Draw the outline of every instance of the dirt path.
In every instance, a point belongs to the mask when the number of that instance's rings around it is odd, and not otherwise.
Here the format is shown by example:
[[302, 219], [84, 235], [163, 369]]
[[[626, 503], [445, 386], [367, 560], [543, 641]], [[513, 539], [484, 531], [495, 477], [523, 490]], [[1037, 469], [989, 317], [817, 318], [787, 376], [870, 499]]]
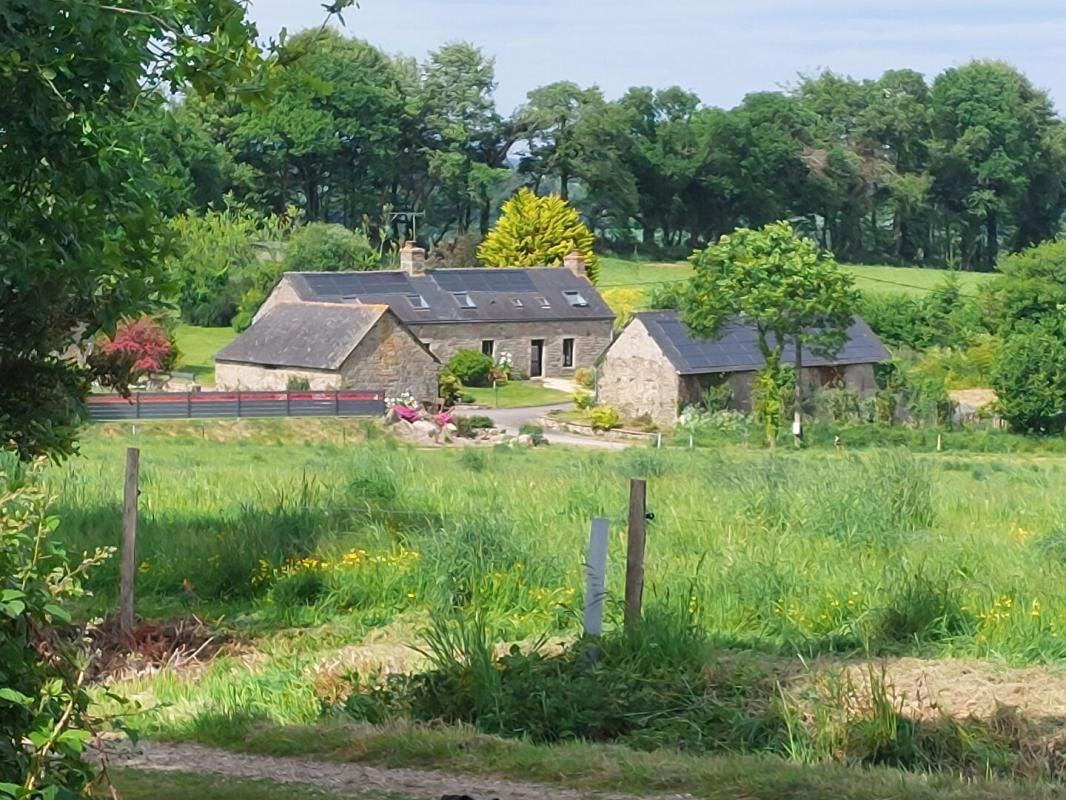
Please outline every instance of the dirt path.
[[[634, 795], [582, 792], [545, 785], [475, 776], [456, 775], [430, 770], [380, 767], [297, 758], [238, 754], [193, 744], [176, 744], [141, 741], [134, 747], [125, 742], [106, 745], [108, 766], [150, 771], [216, 775], [233, 778], [270, 781], [356, 795], [365, 793], [395, 795], [413, 800], [438, 800], [446, 796], [467, 796], [476, 800], [583, 800], [639, 800]], [[660, 796], [661, 800], [681, 795]]]

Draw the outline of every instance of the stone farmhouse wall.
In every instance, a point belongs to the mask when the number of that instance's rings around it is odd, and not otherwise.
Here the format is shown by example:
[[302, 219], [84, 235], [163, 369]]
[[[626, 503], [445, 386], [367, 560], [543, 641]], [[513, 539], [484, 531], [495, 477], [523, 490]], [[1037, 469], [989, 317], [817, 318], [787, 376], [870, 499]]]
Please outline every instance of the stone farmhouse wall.
[[[508, 351], [513, 356], [515, 368], [526, 375], [530, 373], [533, 340], [544, 340], [542, 361], [543, 377], [572, 377], [576, 369], [592, 367], [612, 341], [612, 320], [580, 321], [567, 321], [447, 323], [443, 324], [409, 324], [410, 328], [444, 364], [460, 349], [482, 350], [482, 342], [493, 340], [495, 355]], [[574, 339], [573, 367], [563, 367], [563, 341], [566, 337]]]
[[623, 416], [634, 418], [647, 414], [657, 425], [670, 426], [676, 422], [679, 398], [680, 380], [675, 369], [662, 352], [644, 325], [637, 319], [628, 325], [615, 342], [600, 367], [597, 379], [599, 402], [613, 407]]
[[440, 365], [415, 337], [390, 314], [385, 314], [367, 334], [337, 371], [289, 367], [278, 367], [230, 362], [217, 362], [215, 373], [217, 387], [224, 390], [285, 390], [291, 378], [307, 380], [312, 390], [357, 389], [384, 390], [387, 395], [410, 391], [416, 399], [431, 401], [438, 397], [437, 376]]

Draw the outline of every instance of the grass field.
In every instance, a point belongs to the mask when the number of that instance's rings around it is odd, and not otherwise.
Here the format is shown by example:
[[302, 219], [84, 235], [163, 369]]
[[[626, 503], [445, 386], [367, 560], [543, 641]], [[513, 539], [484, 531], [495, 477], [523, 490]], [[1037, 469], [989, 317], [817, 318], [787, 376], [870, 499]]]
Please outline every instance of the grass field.
[[[835, 720], [833, 713], [853, 714], [854, 694], [834, 671], [841, 665], [907, 658], [958, 673], [963, 700], [974, 662], [1048, 670], [1028, 680], [1060, 685], [1052, 666], [1066, 657], [1066, 536], [1062, 531], [1066, 459], [914, 454], [901, 450], [770, 452], [737, 446], [708, 451], [630, 449], [621, 453], [548, 449], [416, 450], [395, 443], [366, 421], [264, 420], [166, 424], [98, 425], [85, 433], [81, 456], [43, 476], [58, 498], [59, 534], [75, 552], [117, 542], [124, 447], [141, 448], [138, 602], [140, 614], [220, 619], [236, 643], [194, 672], [171, 671], [125, 678], [116, 687], [151, 709], [138, 720], [150, 732], [287, 754], [303, 752], [400, 765], [456, 761], [456, 732], [418, 738], [389, 756], [384, 733], [370, 744], [332, 739], [316, 726], [339, 716], [386, 722], [397, 709], [362, 684], [440, 664], [409, 647], [440, 634], [448, 653], [464, 653], [457, 675], [476, 667], [476, 643], [530, 642], [546, 635], [561, 651], [579, 630], [587, 530], [593, 515], [609, 519], [607, 630], [619, 630], [629, 477], [646, 476], [650, 510], [645, 597], [655, 639], [604, 643], [601, 681], [624, 680], [613, 659], [620, 653], [638, 677], [610, 694], [637, 710], [649, 686], [669, 685], [648, 720], [609, 737], [641, 750], [666, 748], [637, 772], [596, 772], [609, 757], [524, 746], [505, 768], [548, 781], [669, 791], [664, 775], [706, 797], [825, 796], [840, 779], [839, 797], [1011, 797], [1011, 793], [968, 794], [949, 778], [908, 795], [898, 773], [885, 773], [883, 784], [822, 771], [798, 772], [786, 763], [898, 763], [914, 770], [1040, 777], [1039, 769], [1012, 752], [1031, 752], [1024, 719], [997, 728], [962, 722], [911, 730], [890, 699], [880, 717]], [[514, 674], [533, 683], [506, 690], [493, 704], [559, 695], [564, 707], [522, 711], [531, 741], [554, 741], [540, 729], [596, 695], [580, 675], [557, 685], [535, 660]], [[691, 753], [750, 750], [774, 755], [776, 768], [749, 775], [754, 761], [669, 761], [680, 740]], [[99, 614], [115, 608], [118, 563], [107, 563], [89, 581], [95, 594], [82, 611]], [[500, 763], [500, 738], [475, 747], [485, 771]], [[713, 682], [710, 704], [678, 675]], [[503, 706], [472, 720], [493, 733]], [[815, 674], [794, 707], [791, 681]], [[733, 776], [734, 796], [709, 788], [725, 774]], [[452, 718], [422, 711], [410, 700], [412, 718]], [[914, 758], [903, 735], [922, 741]]]
[[211, 328], [182, 324], [177, 327], [175, 334], [180, 354], [176, 369], [193, 373], [202, 385], [214, 385], [214, 354], [231, 341], [237, 334], [231, 327]]
[[[862, 291], [880, 293], [895, 292], [916, 295], [924, 294], [943, 280], [948, 273], [947, 270], [885, 266], [843, 265], [855, 278], [857, 287]], [[685, 280], [691, 272], [691, 266], [684, 262], [673, 263], [636, 261], [614, 258], [602, 258], [600, 264], [599, 288], [645, 288], [661, 283]], [[978, 286], [994, 278], [996, 274], [967, 272], [956, 272], [965, 291], [975, 292]]]
[[567, 393], [547, 388], [536, 381], [512, 381], [500, 385], [498, 392], [492, 388], [466, 387], [464, 392], [474, 397], [475, 403], [492, 408], [516, 408], [549, 405], [569, 402], [571, 398]]

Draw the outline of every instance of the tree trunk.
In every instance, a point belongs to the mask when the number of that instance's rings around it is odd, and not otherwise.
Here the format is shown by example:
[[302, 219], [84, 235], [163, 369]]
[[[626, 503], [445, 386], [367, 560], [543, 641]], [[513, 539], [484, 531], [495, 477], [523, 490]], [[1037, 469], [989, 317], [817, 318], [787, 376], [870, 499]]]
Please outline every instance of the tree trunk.
[[993, 269], [997, 260], [999, 247], [998, 226], [998, 218], [995, 211], [990, 211], [986, 217], [986, 242], [985, 265], [990, 272]]
[[570, 176], [565, 170], [560, 173], [560, 195], [561, 199], [568, 202], [569, 198], [568, 187]]

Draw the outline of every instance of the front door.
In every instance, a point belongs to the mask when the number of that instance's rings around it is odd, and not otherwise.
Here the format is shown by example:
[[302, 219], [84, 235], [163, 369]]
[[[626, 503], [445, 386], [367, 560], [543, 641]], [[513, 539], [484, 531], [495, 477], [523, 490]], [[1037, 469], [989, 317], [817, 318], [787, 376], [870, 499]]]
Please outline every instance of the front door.
[[543, 362], [544, 340], [531, 340], [530, 368], [529, 373], [530, 377], [541, 377], [543, 373]]

